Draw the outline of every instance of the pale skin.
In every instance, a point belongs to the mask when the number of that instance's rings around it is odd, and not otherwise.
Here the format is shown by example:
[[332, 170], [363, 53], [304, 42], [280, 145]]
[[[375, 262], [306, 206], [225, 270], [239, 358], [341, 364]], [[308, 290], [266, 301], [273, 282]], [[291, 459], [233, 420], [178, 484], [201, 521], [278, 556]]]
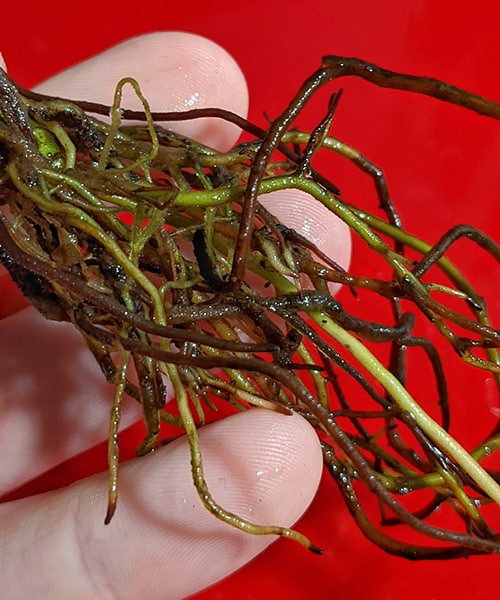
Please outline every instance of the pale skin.
[[[60, 490], [0, 504], [0, 576], [2, 597], [14, 599], [161, 600], [184, 598], [212, 584], [239, 568], [273, 541], [269, 536], [250, 536], [216, 520], [201, 504], [191, 480], [188, 443], [183, 438], [149, 456], [122, 464], [118, 510], [109, 527], [103, 525], [107, 493], [107, 473], [98, 474]], [[65, 325], [46, 322], [30, 308], [0, 322], [0, 438], [2, 445], [2, 466], [0, 470], [0, 494], [5, 494], [105, 438], [112, 393], [77, 334]], [[322, 466], [321, 453], [314, 430], [299, 416], [284, 416], [262, 410], [251, 410], [204, 428], [200, 434], [207, 481], [214, 498], [223, 506], [257, 523], [292, 526], [308, 507], [318, 487]], [[220, 106], [245, 115], [248, 107], [247, 89], [242, 73], [225, 51], [208, 40], [183, 33], [159, 33], [132, 39], [49, 80], [39, 87], [42, 92], [109, 103], [117, 80], [124, 76], [136, 77], [154, 110], [179, 110], [191, 107]], [[347, 230], [331, 215], [319, 214], [315, 241], [324, 251], [347, 267], [350, 246]], [[300, 192], [271, 197], [272, 211], [299, 230], [303, 221], [305, 235], [316, 230], [311, 222], [311, 199]], [[193, 122], [175, 129], [213, 146], [226, 150], [236, 141], [239, 131], [223, 122]], [[140, 418], [137, 406], [127, 401], [122, 424], [127, 425]], [[129, 96], [124, 103], [131, 107], [135, 100]], [[74, 406], [80, 407], [77, 421]]]

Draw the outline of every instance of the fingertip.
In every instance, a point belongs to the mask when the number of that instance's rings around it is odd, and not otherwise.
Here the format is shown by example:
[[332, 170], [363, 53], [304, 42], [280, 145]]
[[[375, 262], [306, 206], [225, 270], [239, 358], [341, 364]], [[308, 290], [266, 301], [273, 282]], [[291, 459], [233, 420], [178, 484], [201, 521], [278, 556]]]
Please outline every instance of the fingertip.
[[0, 68], [1, 68], [6, 71], [7, 71], [7, 69], [5, 61], [2, 53], [0, 51]]
[[[233, 496], [228, 496], [229, 509], [239, 511], [242, 516], [263, 523], [278, 523], [282, 526], [289, 527], [298, 520], [309, 505], [317, 490], [322, 472], [322, 455], [316, 432], [308, 422], [297, 414], [285, 415], [262, 409], [256, 409], [239, 413], [206, 429], [201, 440], [210, 462], [207, 472], [207, 482], [211, 478], [215, 493], [219, 493], [217, 479], [223, 471], [233, 476], [234, 488]], [[252, 491], [254, 506], [249, 510], [239, 490]]]
[[[348, 225], [312, 196], [300, 190], [292, 189], [284, 189], [261, 196], [259, 200], [269, 211], [285, 225], [295, 230], [312, 242], [325, 254], [335, 261], [342, 268], [347, 271], [350, 265], [352, 248], [352, 244], [350, 232]], [[329, 287], [332, 294], [336, 293], [341, 286], [337, 284], [330, 284]]]
[[[155, 32], [128, 39], [54, 77], [38, 86], [36, 90], [46, 94], [57, 94], [77, 100], [90, 100], [111, 105], [116, 84], [122, 77], [132, 77], [139, 82], [143, 95], [147, 98], [153, 111], [181, 111], [196, 108], [217, 107], [226, 109], [245, 117], [248, 110], [248, 88], [243, 74], [233, 58], [221, 46], [202, 36], [184, 32]], [[217, 119], [199, 119], [173, 124], [171, 129], [222, 151], [230, 148], [238, 138], [240, 131], [233, 125]], [[130, 89], [124, 89], [122, 104], [124, 108], [141, 109], [141, 104]]]

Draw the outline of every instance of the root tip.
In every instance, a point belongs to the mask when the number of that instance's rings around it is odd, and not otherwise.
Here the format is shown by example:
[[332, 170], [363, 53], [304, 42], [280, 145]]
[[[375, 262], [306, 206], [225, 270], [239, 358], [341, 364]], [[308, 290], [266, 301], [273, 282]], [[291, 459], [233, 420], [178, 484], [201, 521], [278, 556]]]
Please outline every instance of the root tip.
[[104, 521], [104, 525], [108, 525], [111, 521], [115, 512], [116, 505], [114, 503], [113, 505], [109, 505], [108, 507]]
[[323, 555], [324, 551], [322, 549], [315, 545], [314, 544], [310, 544], [308, 548], [312, 553], [319, 555]]

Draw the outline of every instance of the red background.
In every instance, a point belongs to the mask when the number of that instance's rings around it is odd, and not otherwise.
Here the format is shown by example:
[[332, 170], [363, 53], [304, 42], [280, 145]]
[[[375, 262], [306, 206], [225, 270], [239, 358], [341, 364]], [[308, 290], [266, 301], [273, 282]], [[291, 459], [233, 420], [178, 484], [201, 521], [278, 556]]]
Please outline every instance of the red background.
[[[499, 32], [500, 6], [490, 0], [467, 3], [429, 0], [331, 0], [275, 2], [260, 0], [230, 3], [225, 1], [160, 3], [142, 0], [133, 11], [127, 3], [110, 0], [96, 4], [64, 3], [64, 8], [36, 1], [23, 2], [21, 14], [14, 2], [2, 8], [1, 46], [12, 76], [27, 87], [129, 36], [156, 30], [183, 30], [205, 35], [225, 47], [238, 61], [247, 78], [251, 94], [250, 119], [264, 124], [263, 112], [275, 117], [325, 54], [355, 55], [392, 69], [439, 78], [500, 101], [500, 40]], [[386, 171], [392, 193], [408, 229], [432, 242], [455, 223], [467, 222], [500, 239], [500, 210], [497, 198], [500, 191], [500, 124], [434, 101], [397, 92], [375, 89], [363, 82], [347, 81], [335, 125], [335, 134], [367, 155]], [[368, 598], [375, 600], [467, 598], [484, 599], [497, 596], [498, 557], [484, 557], [441, 563], [411, 563], [384, 554], [361, 536], [344, 508], [333, 483], [326, 480], [299, 528], [327, 551], [323, 557], [313, 556], [288, 541], [279, 541], [247, 567], [215, 587], [197, 596], [198, 600], [241, 598]], [[105, 447], [100, 447], [57, 468], [27, 489], [31, 492], [58, 486], [105, 467]], [[458, 400], [484, 401], [484, 382], [466, 374], [452, 390]], [[369, 179], [359, 174], [345, 185], [353, 199], [371, 193], [368, 203], [374, 202]], [[495, 294], [499, 283], [489, 268], [483, 268], [483, 293], [495, 299], [490, 307], [499, 316], [500, 304]], [[0, 312], [6, 315], [17, 301], [4, 281]], [[125, 440], [132, 450], [142, 433], [131, 429]], [[461, 257], [475, 270], [482, 267], [464, 252]], [[479, 423], [469, 422], [465, 424], [470, 431]], [[353, 270], [362, 270], [354, 257]]]

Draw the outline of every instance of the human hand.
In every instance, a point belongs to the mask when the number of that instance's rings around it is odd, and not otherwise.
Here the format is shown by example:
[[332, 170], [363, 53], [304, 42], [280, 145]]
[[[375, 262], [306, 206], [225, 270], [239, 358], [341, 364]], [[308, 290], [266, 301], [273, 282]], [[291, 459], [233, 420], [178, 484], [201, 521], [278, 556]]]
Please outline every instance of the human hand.
[[[102, 525], [107, 495], [107, 473], [100, 474], [78, 482], [68, 488], [0, 505], [0, 578], [6, 598], [81, 598], [160, 599], [185, 597], [213, 583], [240, 567], [272, 542], [273, 538], [247, 535], [217, 520], [203, 506], [192, 483], [187, 440], [180, 439], [149, 456], [123, 464], [120, 471], [118, 510], [109, 526]], [[30, 308], [0, 323], [1, 439], [3, 450], [0, 489], [2, 495], [105, 438], [113, 389], [105, 381], [77, 333], [65, 324], [46, 322]], [[203, 428], [200, 433], [207, 483], [212, 494], [221, 505], [254, 522], [290, 526], [301, 516], [315, 494], [321, 473], [321, 455], [314, 431], [303, 419], [253, 409]], [[38, 88], [41, 92], [110, 103], [116, 82], [123, 76], [136, 77], [154, 110], [181, 110], [189, 107], [220, 106], [245, 115], [248, 103], [245, 81], [236, 64], [218, 47], [202, 38], [178, 33], [161, 33], [132, 39], [56, 77]], [[289, 191], [266, 197], [266, 204], [280, 219], [309, 236], [339, 263], [346, 264], [349, 246], [347, 233], [328, 212], [317, 214], [318, 208], [306, 195]], [[239, 132], [226, 122], [200, 120], [174, 126], [180, 132], [224, 150], [235, 142]], [[126, 405], [122, 424], [127, 425], [140, 417], [136, 405]], [[124, 105], [134, 107], [134, 98], [125, 96]]]

